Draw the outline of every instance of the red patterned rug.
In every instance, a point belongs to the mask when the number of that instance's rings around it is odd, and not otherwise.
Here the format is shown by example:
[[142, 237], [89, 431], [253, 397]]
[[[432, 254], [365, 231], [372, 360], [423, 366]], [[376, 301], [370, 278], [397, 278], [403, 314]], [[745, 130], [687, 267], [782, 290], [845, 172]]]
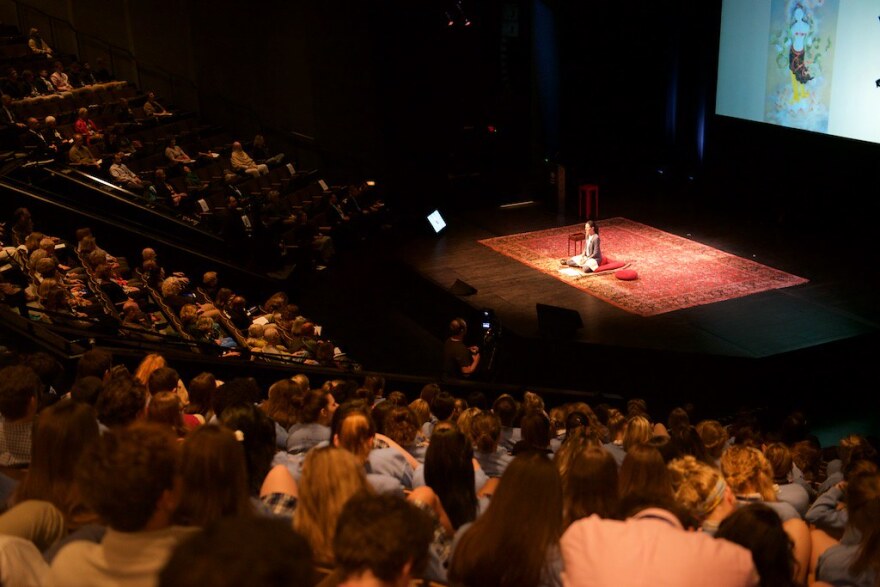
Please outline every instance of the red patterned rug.
[[576, 270], [567, 271], [560, 266], [560, 259], [567, 256], [567, 234], [584, 231], [582, 224], [488, 239], [479, 242], [503, 254], [629, 312], [644, 316], [648, 316], [745, 296], [760, 292], [803, 284], [808, 280], [624, 218], [611, 218], [599, 222], [602, 252], [613, 260], [627, 263], [626, 269], [637, 271], [638, 279], [631, 281], [618, 280], [613, 273], [582, 274]]

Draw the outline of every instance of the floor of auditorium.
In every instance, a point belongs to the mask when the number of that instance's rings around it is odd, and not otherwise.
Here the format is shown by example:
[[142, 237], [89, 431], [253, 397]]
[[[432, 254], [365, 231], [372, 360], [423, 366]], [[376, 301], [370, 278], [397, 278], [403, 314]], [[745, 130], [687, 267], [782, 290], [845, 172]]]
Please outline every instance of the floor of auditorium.
[[[876, 304], [878, 278], [865, 269], [870, 235], [854, 230], [831, 250], [819, 246], [826, 229], [767, 214], [760, 220], [691, 201], [683, 206], [668, 206], [663, 194], [634, 197], [620, 186], [602, 193], [602, 217], [623, 216], [708, 245], [810, 279], [808, 284], [650, 317], [637, 317], [480, 245], [478, 240], [579, 222], [576, 214], [558, 214], [552, 201], [502, 209], [496, 201], [451, 207], [445, 211], [448, 227], [440, 236], [431, 233], [423, 216], [402, 217], [378, 254], [374, 246], [349, 256], [328, 272], [310, 295], [322, 296], [343, 286], [351, 299], [335, 319], [363, 333], [352, 349], [365, 365], [429, 375], [438, 371], [445, 327], [452, 316], [491, 307], [502, 325], [502, 340], [493, 371], [483, 374], [484, 381], [569, 389], [596, 389], [627, 393], [670, 392], [720, 403], [735, 396], [743, 399], [821, 397], [831, 388], [843, 396], [856, 393], [876, 354], [880, 311]], [[578, 310], [585, 325], [571, 340], [555, 340], [539, 337], [536, 302]], [[474, 296], [456, 296], [448, 290], [457, 279], [478, 289]], [[832, 234], [846, 234], [845, 226], [835, 220]], [[376, 343], [389, 335], [388, 344]]]

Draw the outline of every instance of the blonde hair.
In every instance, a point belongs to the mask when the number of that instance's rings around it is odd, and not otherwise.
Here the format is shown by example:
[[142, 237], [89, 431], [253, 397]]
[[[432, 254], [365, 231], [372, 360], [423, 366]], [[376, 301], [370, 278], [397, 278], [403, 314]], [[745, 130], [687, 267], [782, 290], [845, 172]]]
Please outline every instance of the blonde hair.
[[189, 324], [196, 321], [198, 317], [198, 307], [193, 304], [186, 304], [181, 307], [179, 314], [179, 319], [184, 326], [190, 325]]
[[308, 392], [311, 388], [309, 378], [304, 374], [300, 373], [292, 376], [290, 379], [293, 382], [299, 387], [301, 392], [304, 393]]
[[735, 494], [759, 493], [765, 501], [777, 501], [776, 494], [773, 484], [773, 475], [772, 468], [762, 452], [756, 448], [739, 445], [734, 445], [727, 450], [721, 458], [721, 467], [727, 482]]
[[347, 414], [340, 423], [337, 438], [337, 445], [353, 454], [362, 465], [366, 462], [372, 449], [372, 442], [375, 435], [375, 426], [368, 414], [358, 411], [354, 411]]
[[652, 428], [648, 419], [642, 416], [634, 416], [628, 420], [626, 427], [626, 431], [624, 435], [623, 444], [624, 450], [628, 452], [634, 446], [647, 442], [652, 437]]
[[163, 297], [180, 294], [184, 288], [184, 281], [178, 277], [173, 276], [165, 278], [161, 285], [161, 293]]
[[698, 519], [702, 521], [720, 504], [723, 499], [726, 483], [720, 471], [699, 461], [690, 454], [678, 459], [675, 459], [668, 464], [675, 499], [678, 504], [686, 508]]
[[144, 357], [144, 358], [138, 366], [134, 374], [135, 379], [147, 387], [149, 378], [153, 371], [167, 366], [167, 362], [161, 354], [151, 353]]
[[213, 333], [214, 326], [215, 322], [211, 317], [207, 316], [202, 316], [197, 319], [195, 326], [197, 330], [202, 333]]
[[325, 447], [311, 450], [307, 453], [303, 467], [303, 473], [299, 486], [299, 498], [293, 521], [293, 528], [307, 539], [312, 549], [315, 561], [319, 563], [333, 563], [333, 541], [335, 534], [337, 520], [346, 502], [354, 495], [361, 492], [374, 493], [367, 482], [362, 466], [352, 454], [345, 450], [333, 447]]
[[609, 432], [609, 440], [614, 441], [621, 435], [625, 434], [627, 426], [627, 422], [625, 417], [622, 412], [613, 408], [608, 411], [607, 425]]
[[525, 391], [523, 397], [523, 411], [526, 412], [534, 411], [541, 412], [545, 410], [545, 404], [540, 395], [530, 391]]
[[420, 427], [430, 419], [430, 407], [427, 401], [420, 398], [410, 403], [409, 406], [416, 416]]
[[456, 422], [458, 428], [469, 440], [473, 442], [473, 425], [475, 417], [481, 413], [480, 408], [472, 407], [464, 410], [459, 416]]

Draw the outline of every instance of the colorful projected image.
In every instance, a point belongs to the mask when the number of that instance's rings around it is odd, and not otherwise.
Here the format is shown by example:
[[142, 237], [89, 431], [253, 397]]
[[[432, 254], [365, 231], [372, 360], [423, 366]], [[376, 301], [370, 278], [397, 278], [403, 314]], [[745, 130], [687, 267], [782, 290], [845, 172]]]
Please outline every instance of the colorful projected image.
[[839, 0], [772, 0], [770, 42], [768, 54], [765, 115], [766, 122], [812, 131], [827, 132], [828, 126], [835, 41], [834, 34], [837, 24]]

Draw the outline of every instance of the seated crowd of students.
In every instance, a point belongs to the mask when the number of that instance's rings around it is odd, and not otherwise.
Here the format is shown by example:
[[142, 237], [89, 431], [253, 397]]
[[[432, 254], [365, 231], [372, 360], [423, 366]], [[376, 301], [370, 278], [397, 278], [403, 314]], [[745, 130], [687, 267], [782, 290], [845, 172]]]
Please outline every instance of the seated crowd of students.
[[[16, 356], [0, 373], [0, 579], [2, 585], [240, 585], [245, 584], [406, 585], [418, 577], [455, 586], [720, 585], [880, 585], [880, 479], [876, 446], [862, 435], [846, 435], [836, 447], [822, 447], [798, 412], [768, 427], [743, 415], [724, 425], [677, 407], [660, 423], [637, 398], [621, 406], [575, 402], [550, 407], [536, 394], [456, 397], [436, 384], [426, 385], [417, 399], [386, 389], [382, 377], [328, 379], [319, 385], [301, 372], [265, 388], [243, 374], [226, 382], [205, 371], [186, 380], [159, 354], [146, 355], [133, 372], [99, 348], [85, 352], [68, 386], [61, 367], [45, 353]], [[2, 81], [2, 139], [44, 158], [106, 178], [143, 200], [200, 223], [223, 209], [219, 232], [232, 243], [263, 233], [317, 265], [327, 264], [336, 244], [363, 238], [364, 232], [382, 224], [384, 203], [364, 184], [300, 189], [285, 154], [273, 151], [260, 134], [245, 144], [225, 134], [205, 135], [195, 120], [113, 76], [102, 62], [93, 68], [58, 54], [32, 29], [28, 70], [10, 69]], [[214, 354], [346, 368], [345, 354], [281, 291], [256, 305], [208, 270], [198, 280], [163, 266], [154, 248], [144, 248], [136, 264], [100, 248], [90, 229], [78, 229], [74, 243], [36, 231], [30, 213], [22, 207], [0, 237], [0, 301], [20, 315], [58, 326], [113, 329], [135, 337], [176, 336]]]
[[420, 578], [450, 585], [842, 585], [877, 586], [880, 568], [880, 480], [875, 449], [865, 436], [848, 435], [835, 447], [821, 447], [798, 412], [768, 427], [744, 413], [725, 426], [716, 420], [691, 421], [691, 409], [674, 408], [663, 423], [650, 416], [645, 401], [633, 398], [621, 406], [572, 402], [548, 408], [538, 394], [488, 396], [477, 390], [464, 399], [429, 383], [413, 401], [400, 391], [387, 391], [382, 377], [329, 379], [319, 386], [302, 373], [277, 381], [266, 389], [247, 376], [219, 382], [212, 373], [199, 373], [186, 384], [161, 356], [146, 356], [133, 373], [98, 348], [83, 354], [69, 389], [58, 388], [58, 367], [49, 356], [25, 355], [0, 371], [0, 492], [7, 511], [0, 516], [1, 579], [33, 584], [241, 584], [242, 577], [283, 577], [283, 585], [403, 585]]
[[344, 352], [322, 332], [321, 326], [304, 316], [299, 307], [282, 291], [276, 292], [262, 303], [252, 305], [244, 295], [221, 283], [216, 271], [206, 271], [199, 280], [191, 279], [181, 272], [165, 270], [154, 248], [142, 249], [140, 264], [132, 266], [126, 258], [114, 256], [100, 247], [89, 228], [76, 230], [76, 244], [35, 231], [30, 211], [22, 207], [16, 211], [8, 234], [0, 234], [4, 267], [0, 274], [0, 302], [22, 316], [53, 325], [81, 328], [109, 329], [122, 335], [161, 342], [167, 336], [197, 343], [199, 352], [236, 356], [248, 355], [253, 359], [298, 363], [344, 369], [351, 366]]

